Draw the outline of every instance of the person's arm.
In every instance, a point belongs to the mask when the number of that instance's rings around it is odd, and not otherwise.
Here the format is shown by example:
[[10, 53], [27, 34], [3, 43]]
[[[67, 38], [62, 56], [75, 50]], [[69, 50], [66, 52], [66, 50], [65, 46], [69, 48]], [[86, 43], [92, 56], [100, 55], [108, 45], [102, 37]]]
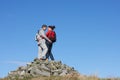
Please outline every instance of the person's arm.
[[49, 33], [50, 32], [46, 32], [46, 36], [48, 37]]
[[44, 37], [44, 38], [50, 42], [52, 42], [45, 34], [45, 33], [42, 29], [41, 32], [40, 30], [41, 34], [40, 36]]

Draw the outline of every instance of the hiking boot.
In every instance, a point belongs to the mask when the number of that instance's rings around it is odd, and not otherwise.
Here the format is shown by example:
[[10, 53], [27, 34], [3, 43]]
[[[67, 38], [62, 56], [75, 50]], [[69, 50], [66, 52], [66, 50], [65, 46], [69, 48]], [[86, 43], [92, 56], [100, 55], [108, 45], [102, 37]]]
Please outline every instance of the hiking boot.
[[48, 58], [47, 57], [45, 61], [48, 62]]
[[42, 61], [47, 59], [40, 58], [41, 61], [42, 59]]

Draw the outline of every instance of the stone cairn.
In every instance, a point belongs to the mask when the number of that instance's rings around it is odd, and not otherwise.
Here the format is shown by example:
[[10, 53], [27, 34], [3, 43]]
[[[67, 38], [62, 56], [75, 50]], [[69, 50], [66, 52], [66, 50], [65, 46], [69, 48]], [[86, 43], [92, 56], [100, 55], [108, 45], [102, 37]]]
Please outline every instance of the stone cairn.
[[26, 66], [22, 66], [17, 69], [17, 70], [9, 72], [8, 75], [8, 77], [13, 79], [17, 77], [20, 78], [28, 77], [29, 76], [33, 77], [44, 76], [65, 76], [72, 73], [79, 73], [72, 67], [70, 67], [66, 65], [61, 63], [61, 61], [41, 61], [37, 59], [34, 59], [34, 61], [30, 63], [29, 62]]

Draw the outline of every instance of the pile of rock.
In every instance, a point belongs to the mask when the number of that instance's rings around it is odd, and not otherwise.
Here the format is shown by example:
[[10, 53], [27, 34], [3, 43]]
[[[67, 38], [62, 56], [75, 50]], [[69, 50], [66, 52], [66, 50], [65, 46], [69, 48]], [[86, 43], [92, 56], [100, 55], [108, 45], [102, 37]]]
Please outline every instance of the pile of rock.
[[61, 61], [51, 61], [45, 62], [47, 61], [41, 61], [37, 59], [34, 59], [34, 61], [28, 64], [26, 65], [28, 66], [23, 66], [19, 67], [16, 71], [11, 71], [8, 75], [8, 77], [13, 78], [13, 79], [17, 77], [19, 78], [23, 78], [29, 76], [35, 77], [40, 76], [64, 76], [68, 74], [75, 73], [79, 73], [72, 67], [70, 67], [66, 65], [61, 63]]

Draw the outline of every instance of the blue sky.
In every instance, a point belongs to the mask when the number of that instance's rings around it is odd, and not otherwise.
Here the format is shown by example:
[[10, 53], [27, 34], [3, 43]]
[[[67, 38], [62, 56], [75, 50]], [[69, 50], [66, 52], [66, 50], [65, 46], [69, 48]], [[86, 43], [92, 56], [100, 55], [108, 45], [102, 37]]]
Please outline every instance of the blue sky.
[[25, 65], [27, 61], [28, 62], [32, 62], [35, 57], [37, 57], [37, 44], [34, 39], [34, 37], [37, 31], [41, 26], [43, 24], [52, 25], [56, 25], [57, 41], [54, 45], [53, 49], [53, 53], [56, 60], [58, 61], [60, 60], [64, 63], [70, 66], [72, 66], [82, 74], [90, 75], [92, 74], [96, 74], [100, 77], [120, 77], [120, 62], [119, 64], [120, 58], [120, 4], [119, 6], [120, 2], [119, 0], [0, 0], [0, 56], [1, 54], [0, 63], [0, 77], [2, 77], [6, 76], [9, 71], [17, 69], [18, 66]]

